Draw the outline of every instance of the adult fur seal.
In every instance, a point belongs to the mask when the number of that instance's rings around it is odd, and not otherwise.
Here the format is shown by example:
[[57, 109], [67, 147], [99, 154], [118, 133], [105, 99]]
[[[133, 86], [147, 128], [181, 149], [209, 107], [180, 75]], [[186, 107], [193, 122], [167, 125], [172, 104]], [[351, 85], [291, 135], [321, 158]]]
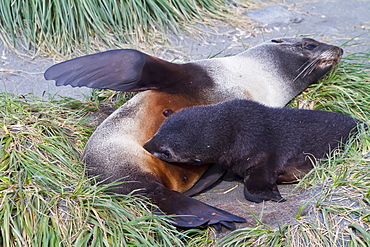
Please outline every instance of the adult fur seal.
[[244, 178], [244, 194], [246, 199], [256, 202], [260, 202], [264, 200], [283, 201], [276, 184], [283, 182], [292, 182], [313, 168], [312, 160], [316, 158], [323, 158], [333, 150], [338, 148], [348, 137], [351, 132], [356, 129], [357, 120], [343, 114], [314, 110], [307, 110], [288, 108], [272, 108], [247, 100], [233, 100], [215, 105], [193, 107], [182, 110], [169, 117], [150, 140], [143, 147], [151, 153], [164, 161], [172, 163], [183, 163], [197, 165], [215, 163]]
[[224, 170], [212, 165], [195, 166], [185, 165], [171, 166], [148, 153], [143, 147], [144, 143], [151, 138], [170, 113], [187, 107], [217, 103], [235, 98], [250, 99], [271, 106], [283, 106], [310, 84], [315, 82], [339, 62], [342, 52], [341, 48], [306, 38], [284, 38], [268, 41], [235, 56], [231, 57], [201, 60], [183, 64], [171, 63], [135, 50], [116, 50], [84, 56], [54, 65], [45, 72], [45, 79], [56, 80], [57, 85], [85, 86], [93, 88], [107, 88], [119, 91], [132, 91], [149, 90], [138, 94], [117, 110], [98, 127], [87, 143], [82, 157], [87, 166], [89, 176], [99, 175], [98, 180], [107, 183], [118, 180], [125, 181], [136, 181], [111, 190], [118, 193], [126, 194], [138, 189], [155, 203], [165, 214], [190, 215], [171, 218], [175, 225], [182, 227], [195, 227], [208, 225], [233, 227], [233, 221], [240, 222], [241, 218], [211, 207], [183, 194], [194, 194], [215, 182], [222, 174]]

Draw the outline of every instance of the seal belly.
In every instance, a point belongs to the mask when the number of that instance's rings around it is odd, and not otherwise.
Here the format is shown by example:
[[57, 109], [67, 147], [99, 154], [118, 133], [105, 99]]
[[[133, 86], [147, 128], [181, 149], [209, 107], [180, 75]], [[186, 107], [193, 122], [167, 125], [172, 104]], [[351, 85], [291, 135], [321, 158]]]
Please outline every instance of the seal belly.
[[152, 173], [156, 175], [167, 188], [180, 192], [184, 192], [194, 185], [198, 181], [201, 176], [207, 169], [208, 165], [201, 166], [195, 169], [193, 167], [186, 164], [176, 165], [169, 165], [168, 163], [164, 162], [150, 154], [144, 149], [142, 147], [156, 132], [160, 126], [167, 118], [164, 113], [165, 111], [169, 110], [176, 112], [181, 109], [201, 104], [202, 103], [186, 95], [173, 95], [152, 91], [148, 91], [145, 96], [148, 105], [140, 115], [137, 122], [139, 129], [143, 130], [140, 137], [136, 139], [140, 141], [140, 151], [143, 152], [143, 157], [153, 165], [147, 166], [145, 167], [150, 169]]
[[111, 181], [122, 179], [128, 181], [135, 179], [134, 172], [153, 174], [157, 178], [168, 188], [180, 192], [184, 192], [195, 184], [208, 167], [208, 165], [196, 168], [185, 164], [181, 165], [170, 165], [153, 156], [142, 147], [155, 133], [159, 127], [166, 119], [164, 112], [169, 110], [175, 112], [183, 108], [201, 104], [200, 102], [189, 97], [178, 95], [171, 95], [164, 93], [153, 91], [147, 91], [138, 94], [115, 112], [102, 123], [90, 138], [84, 150], [83, 159], [87, 165], [89, 175], [93, 176], [98, 175], [103, 173], [102, 180], [107, 179]]
[[195, 168], [187, 164], [171, 165], [167, 163], [162, 161], [148, 153], [151, 156], [147, 158], [152, 158], [152, 160], [146, 164], [152, 164], [150, 167], [152, 173], [156, 175], [163, 184], [165, 186], [170, 189], [183, 193], [189, 189], [198, 181], [201, 176], [207, 169], [210, 165], [203, 165]]

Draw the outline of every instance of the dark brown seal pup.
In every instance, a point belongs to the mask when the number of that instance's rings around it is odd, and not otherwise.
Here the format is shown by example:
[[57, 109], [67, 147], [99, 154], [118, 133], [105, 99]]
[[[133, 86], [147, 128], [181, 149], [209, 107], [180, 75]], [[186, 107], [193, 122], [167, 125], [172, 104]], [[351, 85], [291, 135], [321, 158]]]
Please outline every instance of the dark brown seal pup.
[[171, 163], [181, 163], [199, 165], [203, 164], [216, 163], [244, 178], [244, 194], [246, 199], [256, 202], [267, 200], [279, 201], [283, 200], [279, 192], [276, 183], [291, 182], [301, 177], [313, 168], [312, 159], [323, 158], [333, 150], [338, 148], [356, 128], [358, 121], [344, 114], [315, 110], [308, 110], [288, 108], [272, 108], [247, 100], [233, 100], [215, 105], [192, 107], [181, 111], [170, 116], [159, 129], [157, 133], [144, 145], [145, 149], [162, 160]]
[[272, 106], [283, 106], [310, 84], [317, 81], [339, 62], [342, 53], [341, 48], [306, 38], [285, 38], [271, 40], [232, 57], [201, 60], [183, 64], [171, 63], [135, 50], [115, 50], [76, 58], [53, 66], [44, 73], [47, 80], [56, 80], [57, 85], [87, 86], [93, 88], [107, 88], [119, 91], [135, 91], [153, 89], [138, 94], [117, 110], [100, 125], [91, 137], [85, 148], [83, 155], [90, 176], [100, 175], [97, 179], [106, 183], [118, 180], [138, 182], [134, 183], [125, 183], [123, 187], [112, 190], [125, 195], [137, 189], [142, 189], [142, 193], [155, 202], [164, 213], [190, 216], [171, 218], [179, 227], [195, 227], [203, 225], [221, 226], [220, 224], [231, 226], [233, 221], [240, 221], [240, 218], [208, 206], [180, 193], [195, 194], [215, 182], [223, 173], [223, 169], [208, 169], [209, 165], [197, 166], [183, 165], [171, 166], [148, 153], [143, 147], [144, 143], [153, 136], [159, 127], [165, 120], [169, 112], [192, 106], [212, 104], [236, 98], [251, 99]]

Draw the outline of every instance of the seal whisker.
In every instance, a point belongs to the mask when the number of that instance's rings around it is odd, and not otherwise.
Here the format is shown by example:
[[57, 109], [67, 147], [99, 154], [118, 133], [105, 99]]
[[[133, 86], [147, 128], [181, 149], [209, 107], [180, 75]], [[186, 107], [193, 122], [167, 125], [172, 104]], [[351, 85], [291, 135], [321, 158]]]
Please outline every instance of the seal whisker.
[[306, 71], [305, 75], [304, 76], [304, 77], [312, 73], [317, 67], [317, 66], [320, 62], [320, 60], [318, 59], [314, 62], [316, 63], [313, 63], [310, 69]]
[[309, 60], [307, 61], [300, 66], [297, 70], [298, 71], [302, 70], [301, 69], [303, 70], [308, 66], [306, 65], [312, 62], [312, 60]]
[[307, 67], [305, 71], [304, 77], [312, 73], [312, 72], [317, 66], [320, 62], [320, 59], [316, 58], [318, 59], [313, 60], [311, 64], [309, 64], [311, 65]]
[[311, 67], [312, 63], [316, 61], [314, 60], [312, 61], [310, 60], [308, 61], [300, 67], [297, 71], [301, 70], [302, 68], [302, 71], [294, 78], [293, 82], [294, 82], [302, 76], [302, 78], [306, 76], [305, 72], [306, 72], [309, 67]]
[[[302, 74], [315, 64], [317, 62], [317, 58], [310, 60], [305, 63], [304, 65], [305, 65], [304, 67], [298, 76]], [[302, 66], [301, 67], [302, 69]]]
[[312, 60], [310, 60], [308, 61], [299, 68], [298, 71], [304, 66], [304, 67], [300, 73], [294, 78], [293, 82], [300, 78], [302, 75], [302, 79], [303, 78], [308, 75], [312, 73], [315, 68], [316, 68], [318, 63], [320, 62], [320, 58], [316, 58]]

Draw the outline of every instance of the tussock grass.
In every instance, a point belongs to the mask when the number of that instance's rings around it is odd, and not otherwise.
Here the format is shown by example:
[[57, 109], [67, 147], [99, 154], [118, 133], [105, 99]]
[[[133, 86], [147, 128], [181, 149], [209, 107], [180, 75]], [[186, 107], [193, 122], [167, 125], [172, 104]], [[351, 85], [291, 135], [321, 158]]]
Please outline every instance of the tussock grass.
[[[41, 52], [50, 54], [69, 55], [81, 50], [87, 52], [105, 50], [109, 48], [122, 48], [122, 46], [133, 46], [137, 49], [142, 43], [147, 46], [151, 43], [164, 44], [168, 42], [168, 30], [175, 34], [182, 30], [194, 30], [194, 22], [212, 24], [216, 19], [232, 23], [245, 23], [247, 18], [240, 14], [236, 16], [236, 8], [230, 2], [222, 0], [193, 0], [189, 1], [175, 0], [168, 1], [140, 0], [107, 0], [103, 1], [89, 0], [62, 0], [58, 1], [30, 0], [3, 0], [0, 6], [0, 37], [8, 46], [29, 51], [29, 47], [33, 47], [35, 52]], [[257, 5], [250, 1], [238, 3], [239, 8]]]
[[[360, 133], [348, 140], [343, 151], [334, 152], [327, 160], [323, 160], [297, 185], [297, 189], [306, 188], [319, 191], [319, 195], [309, 199], [314, 201], [314, 205], [306, 210], [307, 205], [302, 205], [302, 209], [298, 212], [295, 220], [276, 229], [260, 221], [255, 215], [257, 226], [236, 230], [219, 241], [221, 246], [292, 246], [296, 247], [305, 246], [370, 246], [370, 129], [362, 127]], [[321, 109], [346, 113], [360, 119], [370, 125], [370, 53], [363, 52], [345, 56], [337, 69], [333, 71], [324, 79], [307, 90], [291, 102], [290, 106], [314, 109]]]
[[[92, 106], [88, 104], [84, 105], [80, 102], [72, 99], [56, 100], [47, 100], [39, 98], [26, 97], [17, 97], [2, 93], [0, 97], [0, 139], [1, 143], [0, 154], [0, 246], [150, 246], [199, 246], [198, 231], [179, 232], [165, 221], [162, 217], [153, 215], [150, 210], [153, 206], [146, 199], [131, 195], [115, 196], [109, 196], [104, 193], [105, 186], [93, 185], [84, 175], [84, 168], [80, 161], [80, 152], [86, 141], [93, 131], [93, 127], [86, 124], [86, 120], [82, 117]], [[208, 242], [201, 239], [202, 244]]]

